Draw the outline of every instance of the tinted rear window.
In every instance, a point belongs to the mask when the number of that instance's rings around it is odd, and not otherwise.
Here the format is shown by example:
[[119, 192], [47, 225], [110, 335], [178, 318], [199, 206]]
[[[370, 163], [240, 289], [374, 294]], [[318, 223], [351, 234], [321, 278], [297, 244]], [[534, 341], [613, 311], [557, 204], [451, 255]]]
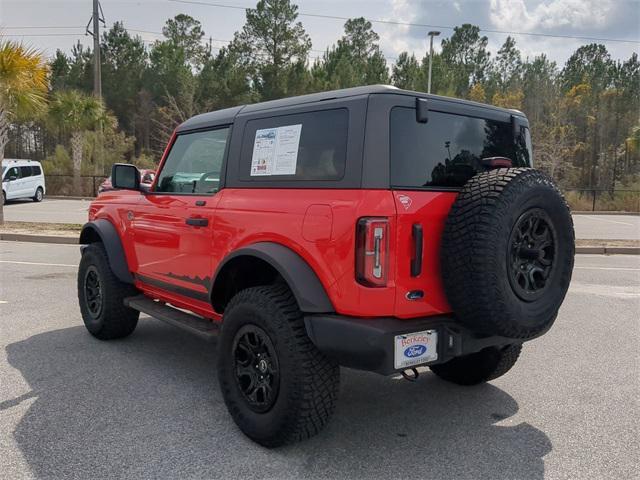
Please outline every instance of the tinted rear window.
[[32, 175], [35, 176], [41, 175], [41, 170], [40, 166], [32, 166]]
[[23, 167], [19, 167], [21, 172], [21, 177], [23, 178], [27, 177], [32, 176], [32, 170], [30, 166], [21, 166]]
[[511, 159], [514, 166], [528, 165], [528, 155], [516, 150], [511, 123], [430, 111], [428, 123], [420, 123], [416, 121], [415, 109], [402, 107], [392, 108], [390, 119], [390, 170], [391, 185], [395, 187], [415, 188], [420, 187], [461, 187], [474, 175], [483, 169], [482, 158], [501, 156]]
[[[248, 122], [244, 133], [242, 154], [241, 179], [261, 182], [291, 180], [298, 181], [339, 180], [344, 177], [346, 157], [349, 114], [347, 109], [333, 109], [252, 120]], [[285, 154], [281, 153], [280, 145], [287, 145]]]

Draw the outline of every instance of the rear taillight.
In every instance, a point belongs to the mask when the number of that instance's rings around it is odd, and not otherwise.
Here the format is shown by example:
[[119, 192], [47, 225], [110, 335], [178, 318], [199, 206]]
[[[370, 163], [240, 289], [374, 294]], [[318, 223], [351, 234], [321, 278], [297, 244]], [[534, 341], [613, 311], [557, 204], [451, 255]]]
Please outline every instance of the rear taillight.
[[357, 281], [363, 285], [371, 287], [381, 287], [386, 286], [387, 280], [389, 249], [389, 222], [387, 218], [373, 217], [360, 218], [357, 224], [356, 237], [356, 275]]

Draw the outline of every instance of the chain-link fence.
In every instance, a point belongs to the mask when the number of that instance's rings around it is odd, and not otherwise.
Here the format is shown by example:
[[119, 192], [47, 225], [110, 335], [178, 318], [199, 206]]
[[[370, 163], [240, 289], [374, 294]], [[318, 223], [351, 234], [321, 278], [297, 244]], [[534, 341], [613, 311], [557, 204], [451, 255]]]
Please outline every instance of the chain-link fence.
[[45, 174], [47, 195], [62, 196], [72, 196], [93, 197], [97, 196], [99, 185], [108, 177], [103, 175], [81, 175], [80, 180], [80, 191], [74, 191], [74, 178], [72, 175], [58, 174]]

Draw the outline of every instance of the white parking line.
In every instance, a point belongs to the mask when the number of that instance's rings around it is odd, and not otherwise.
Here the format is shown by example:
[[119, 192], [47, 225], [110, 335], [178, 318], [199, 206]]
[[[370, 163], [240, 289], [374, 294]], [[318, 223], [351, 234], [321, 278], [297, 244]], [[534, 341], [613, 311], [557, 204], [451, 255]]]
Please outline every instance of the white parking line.
[[583, 218], [602, 222], [609, 223], [624, 225], [630, 226], [634, 226], [634, 224], [632, 223], [624, 222], [613, 220], [606, 219], [595, 217], [588, 215], [583, 215], [578, 217]]
[[0, 263], [13, 264], [25, 265], [48, 266], [72, 267], [76, 268], [78, 266], [76, 265], [66, 264], [46, 263], [32, 262], [18, 261], [0, 260]]

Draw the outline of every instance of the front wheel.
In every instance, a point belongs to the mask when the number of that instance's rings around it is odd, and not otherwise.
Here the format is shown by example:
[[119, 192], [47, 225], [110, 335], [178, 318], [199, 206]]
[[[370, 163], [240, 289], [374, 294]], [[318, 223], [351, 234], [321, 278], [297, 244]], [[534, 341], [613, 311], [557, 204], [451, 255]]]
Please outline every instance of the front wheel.
[[42, 202], [42, 201], [44, 197], [44, 193], [42, 187], [38, 187], [35, 194], [32, 198], [35, 202]]
[[473, 385], [489, 381], [497, 378], [508, 372], [515, 364], [520, 354], [522, 348], [522, 344], [513, 344], [501, 347], [489, 347], [475, 353], [455, 358], [445, 363], [431, 366], [431, 371], [439, 377], [447, 381], [461, 385]]
[[233, 298], [225, 309], [218, 353], [218, 374], [221, 390], [227, 407], [235, 422], [244, 434], [261, 445], [268, 447], [275, 447], [305, 439], [317, 434], [329, 420], [334, 410], [339, 390], [339, 367], [318, 350], [307, 335], [302, 315], [290, 290], [284, 284], [250, 288], [240, 292]]
[[137, 325], [139, 312], [124, 305], [124, 298], [138, 294], [134, 286], [119, 281], [111, 270], [105, 250], [101, 243], [93, 243], [84, 248], [79, 267], [77, 282], [79, 304], [84, 323], [88, 331], [97, 338], [103, 340], [108, 340], [126, 337], [133, 332]]

